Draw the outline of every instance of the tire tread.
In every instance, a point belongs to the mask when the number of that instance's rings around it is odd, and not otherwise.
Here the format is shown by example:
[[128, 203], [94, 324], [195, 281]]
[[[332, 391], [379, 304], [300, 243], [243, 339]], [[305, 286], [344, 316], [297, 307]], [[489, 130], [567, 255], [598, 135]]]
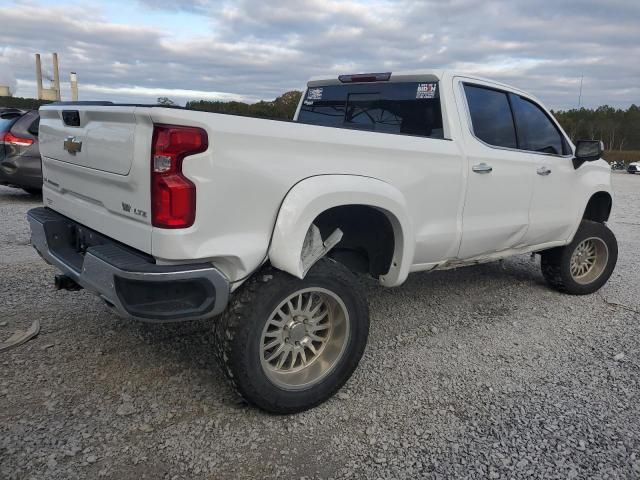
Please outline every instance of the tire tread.
[[[252, 339], [249, 328], [243, 328], [250, 324], [250, 318], [254, 311], [256, 303], [266, 285], [277, 288], [286, 286], [295, 277], [267, 265], [246, 282], [233, 297], [227, 309], [217, 320], [214, 327], [214, 349], [220, 365], [232, 388], [240, 398], [247, 402], [272, 413], [294, 413], [312, 408], [322, 403], [335, 394], [347, 381], [357, 366], [366, 346], [366, 337], [368, 333], [368, 304], [364, 293], [355, 276], [343, 265], [325, 257], [314, 266], [312, 272], [317, 276], [326, 276], [347, 285], [354, 290], [354, 298], [357, 303], [357, 310], [363, 313], [365, 317], [361, 334], [364, 334], [364, 341], [356, 342], [353, 350], [349, 356], [344, 359], [346, 363], [343, 377], [329, 388], [312, 400], [305, 402], [303, 406], [294, 406], [280, 403], [265, 392], [257, 390], [252, 383], [245, 380], [250, 377], [245, 359], [245, 347]], [[238, 381], [239, 377], [246, 381]]]
[[238, 386], [233, 373], [231, 362], [233, 352], [232, 343], [237, 334], [239, 325], [243, 324], [248, 313], [252, 301], [256, 294], [259, 285], [259, 280], [262, 276], [262, 284], [270, 280], [274, 276], [269, 274], [273, 267], [266, 267], [251, 277], [245, 284], [240, 287], [240, 292], [234, 295], [230, 304], [223, 313], [217, 320], [214, 326], [214, 349], [220, 365], [230, 385], [236, 394], [245, 401], [247, 400]]
[[[617, 261], [618, 252], [617, 241], [614, 234], [605, 224], [589, 220], [582, 220], [580, 225], [571, 243], [566, 246], [543, 251], [541, 255], [541, 270], [544, 277], [549, 286], [561, 292], [574, 295], [581, 295], [593, 293], [603, 286], [607, 281], [614, 269]], [[609, 256], [608, 263], [603, 274], [590, 284], [579, 284], [574, 281], [570, 273], [569, 263], [572, 253], [580, 241], [591, 236], [598, 236], [606, 243], [609, 250]]]

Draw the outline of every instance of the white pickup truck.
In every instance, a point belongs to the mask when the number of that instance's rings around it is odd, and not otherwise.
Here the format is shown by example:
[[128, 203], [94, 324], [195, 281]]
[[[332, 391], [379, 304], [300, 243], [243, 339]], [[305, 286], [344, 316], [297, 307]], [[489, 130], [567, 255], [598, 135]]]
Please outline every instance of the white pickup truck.
[[609, 279], [617, 259], [617, 241], [606, 225], [612, 206], [609, 165], [601, 159], [602, 143], [584, 140], [574, 146], [550, 113], [531, 95], [501, 83], [445, 71], [348, 75], [310, 80], [292, 122], [250, 118], [163, 107], [104, 103], [59, 103], [42, 107], [39, 137], [43, 163], [43, 207], [28, 212], [33, 244], [44, 259], [62, 271], [56, 278], [58, 288], [91, 290], [121, 315], [147, 322], [213, 318], [218, 354], [231, 383], [248, 402], [271, 412], [294, 412], [313, 407], [333, 395], [349, 378], [363, 354], [369, 330], [368, 306], [355, 273], [369, 274], [388, 287], [400, 286], [411, 272], [454, 268], [532, 252], [540, 253], [543, 275], [552, 287], [572, 295], [595, 292]]

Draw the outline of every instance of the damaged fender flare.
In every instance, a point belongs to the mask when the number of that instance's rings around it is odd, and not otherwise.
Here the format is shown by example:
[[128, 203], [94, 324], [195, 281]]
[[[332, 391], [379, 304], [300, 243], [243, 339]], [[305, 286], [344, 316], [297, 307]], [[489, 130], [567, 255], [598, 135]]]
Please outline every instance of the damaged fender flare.
[[377, 208], [387, 216], [393, 228], [395, 240], [395, 250], [389, 271], [380, 277], [380, 282], [386, 286], [396, 286], [404, 282], [408, 275], [413, 258], [415, 245], [412, 224], [407, 213], [406, 201], [400, 191], [391, 185], [375, 178], [353, 175], [321, 175], [308, 178], [297, 183], [288, 193], [283, 201], [277, 217], [269, 251], [269, 258], [272, 266], [303, 279], [306, 272], [302, 254], [304, 243], [313, 222], [320, 214], [331, 208], [348, 205], [364, 205]]

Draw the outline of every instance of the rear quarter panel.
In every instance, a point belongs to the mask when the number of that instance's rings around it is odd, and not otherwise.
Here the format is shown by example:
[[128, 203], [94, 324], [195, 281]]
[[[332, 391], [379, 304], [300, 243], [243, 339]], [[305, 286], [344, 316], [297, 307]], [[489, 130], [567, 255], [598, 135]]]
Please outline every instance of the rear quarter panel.
[[[166, 262], [176, 262], [186, 258], [211, 259], [233, 279], [250, 272], [265, 259], [280, 206], [288, 191], [301, 180], [318, 175], [359, 175], [373, 177], [389, 183], [403, 193], [408, 207], [407, 217], [414, 221], [420, 255], [427, 260], [432, 258], [440, 259], [458, 248], [454, 234], [463, 196], [462, 160], [456, 144], [452, 141], [342, 129], [184, 110], [152, 109], [149, 113], [153, 122], [196, 126], [206, 130], [209, 138], [209, 151], [184, 159], [183, 171], [197, 186], [197, 219], [191, 228], [175, 231], [154, 228], [152, 236], [153, 255]], [[429, 219], [428, 224], [419, 220]]]

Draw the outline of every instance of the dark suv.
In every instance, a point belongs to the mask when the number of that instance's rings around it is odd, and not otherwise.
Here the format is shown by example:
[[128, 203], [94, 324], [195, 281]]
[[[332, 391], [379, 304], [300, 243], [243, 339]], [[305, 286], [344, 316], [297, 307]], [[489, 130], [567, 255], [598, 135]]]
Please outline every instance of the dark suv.
[[37, 111], [26, 111], [9, 108], [0, 108], [0, 185], [4, 185], [21, 188], [31, 194], [36, 195], [40, 194], [42, 190], [42, 180], [41, 161], [38, 142], [39, 115]]

